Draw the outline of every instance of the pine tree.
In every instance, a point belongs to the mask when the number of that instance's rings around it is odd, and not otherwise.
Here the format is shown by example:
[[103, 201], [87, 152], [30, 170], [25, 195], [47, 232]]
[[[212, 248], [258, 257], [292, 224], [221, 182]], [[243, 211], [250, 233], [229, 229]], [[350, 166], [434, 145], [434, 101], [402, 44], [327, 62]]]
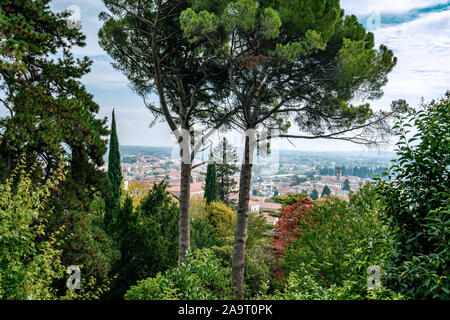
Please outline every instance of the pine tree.
[[319, 197], [318, 191], [315, 189], [311, 192], [310, 198], [313, 200], [317, 200]]
[[331, 192], [328, 186], [326, 185], [325, 185], [322, 192], [321, 197], [322, 198], [324, 198], [324, 196], [328, 196], [332, 193]]
[[[65, 163], [70, 174], [62, 185], [59, 193], [53, 195], [65, 203], [53, 204], [59, 208], [75, 207], [84, 209], [97, 191], [104, 192], [102, 185], [107, 177], [97, 168], [103, 165], [103, 157], [106, 152], [106, 141], [105, 137], [108, 133], [104, 119], [96, 119], [99, 108], [80, 80], [85, 75], [89, 73], [92, 62], [88, 57], [74, 59], [71, 49], [85, 46], [85, 36], [77, 29], [68, 27], [69, 12], [55, 13], [50, 8], [50, 0], [28, 1], [5, 0], [0, 3], [0, 108], [6, 107], [7, 112], [0, 112], [0, 180], [7, 178], [18, 163], [21, 155], [26, 154], [26, 164], [29, 169], [36, 163], [43, 163], [31, 172], [33, 182], [48, 180], [52, 173]], [[69, 184], [78, 186], [77, 192], [70, 188]], [[58, 59], [53, 55], [58, 51]]]
[[217, 187], [217, 183], [216, 166], [214, 162], [209, 164], [208, 164], [207, 168], [206, 179], [204, 190], [204, 198], [206, 199], [206, 203], [209, 204], [213, 201], [217, 200], [218, 198]]
[[110, 197], [108, 197], [107, 202], [105, 218], [105, 224], [108, 226], [113, 218], [114, 212], [120, 203], [122, 183], [122, 177], [120, 159], [119, 144], [116, 129], [115, 114], [113, 109], [112, 120], [110, 140], [109, 155], [108, 160], [108, 177], [110, 188]]
[[348, 179], [346, 179], [343, 184], [342, 190], [350, 191], [350, 184]]

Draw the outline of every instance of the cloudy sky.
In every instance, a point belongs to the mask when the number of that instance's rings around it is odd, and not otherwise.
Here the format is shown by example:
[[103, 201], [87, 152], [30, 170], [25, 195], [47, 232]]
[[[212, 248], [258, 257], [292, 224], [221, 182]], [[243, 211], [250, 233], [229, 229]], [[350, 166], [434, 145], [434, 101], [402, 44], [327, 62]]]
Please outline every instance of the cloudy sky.
[[[392, 100], [404, 98], [413, 106], [419, 104], [422, 96], [426, 101], [441, 97], [450, 86], [450, 1], [426, 0], [341, 0], [341, 5], [348, 14], [355, 14], [364, 25], [375, 34], [377, 44], [384, 44], [393, 50], [399, 61], [396, 67], [389, 77], [389, 82], [384, 89], [385, 95], [379, 100], [371, 102], [375, 109], [388, 108]], [[110, 58], [98, 45], [97, 31], [102, 25], [98, 18], [99, 13], [106, 10], [101, 0], [53, 0], [52, 7], [55, 11], [63, 11], [73, 4], [80, 8], [82, 31], [87, 37], [87, 45], [82, 48], [74, 48], [74, 54], [82, 56], [89, 56], [94, 62], [91, 73], [82, 79], [89, 91], [94, 94], [96, 102], [101, 106], [99, 117], [109, 116], [115, 107], [120, 144], [126, 145], [171, 146], [173, 141], [166, 124], [160, 123], [150, 128], [153, 118], [145, 108], [140, 98], [129, 89], [127, 79], [110, 65]], [[363, 150], [363, 148], [349, 143], [323, 140], [309, 141], [292, 141], [293, 145], [286, 140], [279, 143], [280, 148], [313, 151]]]

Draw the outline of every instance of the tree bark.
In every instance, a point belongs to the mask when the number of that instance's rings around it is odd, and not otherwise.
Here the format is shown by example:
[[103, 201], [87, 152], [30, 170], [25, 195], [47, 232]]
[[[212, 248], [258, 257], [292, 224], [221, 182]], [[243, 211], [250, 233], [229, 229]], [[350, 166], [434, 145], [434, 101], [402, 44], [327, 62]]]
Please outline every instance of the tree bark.
[[239, 189], [237, 221], [235, 233], [232, 267], [232, 285], [235, 290], [236, 300], [244, 300], [244, 281], [245, 259], [245, 255], [247, 235], [248, 219], [249, 201], [252, 173], [252, 163], [251, 159], [253, 152], [252, 142], [250, 141], [250, 137], [247, 136], [245, 143], [244, 160], [241, 166]]
[[180, 197], [180, 206], [179, 229], [179, 262], [185, 261], [186, 253], [190, 246], [190, 187], [191, 179], [192, 163], [182, 163], [181, 166]]

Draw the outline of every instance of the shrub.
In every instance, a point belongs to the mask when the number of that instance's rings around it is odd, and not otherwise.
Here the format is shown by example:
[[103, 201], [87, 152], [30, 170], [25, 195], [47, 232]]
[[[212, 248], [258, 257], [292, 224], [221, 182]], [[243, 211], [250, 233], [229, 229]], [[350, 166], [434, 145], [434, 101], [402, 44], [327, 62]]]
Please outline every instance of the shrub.
[[[272, 277], [272, 270], [275, 265], [276, 261], [269, 243], [262, 241], [255, 245], [246, 249], [244, 279], [244, 287], [248, 297], [255, 298], [265, 294], [270, 284], [270, 280]], [[213, 254], [220, 262], [224, 268], [231, 268], [233, 249], [232, 245], [217, 247], [217, 246], [210, 248]]]
[[111, 291], [111, 298], [118, 299], [122, 298], [128, 288], [139, 280], [154, 276], [158, 273], [176, 266], [178, 257], [178, 221], [179, 209], [166, 190], [166, 185], [162, 183], [152, 187], [138, 208], [134, 209], [131, 198], [127, 198], [114, 221], [114, 233], [121, 252], [121, 258], [113, 268], [113, 272], [118, 274]]
[[190, 224], [191, 228], [191, 250], [199, 249], [208, 248], [215, 246], [219, 244], [217, 238], [215, 229], [207, 222], [201, 219], [192, 219]]
[[[388, 241], [385, 236], [386, 229], [378, 218], [379, 212], [379, 204], [375, 198], [375, 193], [371, 185], [367, 184], [358, 193], [350, 195], [350, 202], [333, 197], [323, 201], [316, 201], [313, 210], [310, 220], [300, 222], [299, 227], [300, 231], [292, 245], [287, 248], [282, 259], [281, 264], [287, 274], [295, 270], [299, 262], [303, 262], [310, 267], [319, 282], [325, 286], [329, 286], [333, 284], [340, 285], [345, 280], [356, 274], [366, 277], [366, 269], [371, 265], [382, 266], [385, 258], [390, 249]], [[361, 269], [356, 269], [354, 260], [365, 261]], [[357, 255], [353, 259], [349, 256], [353, 254]]]
[[187, 300], [205, 300], [228, 299], [232, 298], [230, 286], [231, 280], [231, 269], [223, 267], [218, 259], [214, 257], [211, 250], [206, 249], [189, 252], [184, 263], [163, 273], [159, 273], [154, 277], [139, 281], [137, 285], [130, 288], [124, 296], [125, 300], [164, 300], [178, 299]]
[[45, 234], [46, 221], [43, 216], [42, 211], [45, 202], [48, 198], [51, 190], [60, 182], [56, 178], [47, 185], [33, 185], [29, 176], [24, 170], [23, 161], [5, 183], [0, 185], [0, 299], [55, 299], [58, 295], [52, 284], [55, 280], [60, 279], [64, 276], [64, 268], [61, 262], [61, 251], [57, 238], [59, 231], [52, 234]]
[[[431, 298], [450, 299], [450, 277], [448, 265], [450, 258], [449, 240], [450, 230], [449, 198], [450, 178], [450, 90], [443, 99], [424, 105], [421, 110], [412, 112], [410, 116], [400, 118], [395, 127], [399, 140], [396, 151], [398, 156], [389, 170], [379, 180], [378, 189], [383, 206], [385, 221], [391, 228], [393, 235], [394, 250], [386, 266], [388, 283], [390, 287], [414, 299], [427, 299]], [[411, 128], [413, 124], [417, 132], [412, 136]]]
[[[336, 197], [331, 197], [326, 200], [315, 201], [310, 213], [306, 215], [300, 215], [301, 219], [290, 219], [283, 225], [288, 225], [290, 230], [296, 230], [295, 235], [290, 234], [291, 240], [279, 256], [279, 266], [283, 272], [286, 281], [277, 283], [279, 290], [278, 296], [307, 299], [370, 299], [401, 298], [395, 292], [388, 289], [383, 285], [381, 289], [377, 290], [368, 289], [367, 284], [368, 275], [366, 270], [371, 266], [378, 266], [382, 269], [387, 257], [393, 249], [386, 235], [388, 229], [379, 218], [381, 205], [377, 199], [377, 195], [371, 183], [362, 186], [358, 193], [351, 193], [349, 202]], [[286, 217], [298, 216], [291, 214]], [[282, 276], [276, 280], [283, 280]], [[293, 274], [294, 278], [290, 279]]]

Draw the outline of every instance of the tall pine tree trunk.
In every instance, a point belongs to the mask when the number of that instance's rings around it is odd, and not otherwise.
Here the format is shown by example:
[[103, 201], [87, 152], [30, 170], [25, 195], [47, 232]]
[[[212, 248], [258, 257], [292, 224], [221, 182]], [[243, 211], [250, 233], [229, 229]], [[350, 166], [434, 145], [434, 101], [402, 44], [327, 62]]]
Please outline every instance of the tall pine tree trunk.
[[185, 260], [187, 250], [190, 248], [190, 187], [191, 179], [192, 163], [183, 163], [182, 161], [181, 168], [180, 200], [179, 234], [179, 260], [180, 262]]
[[241, 167], [238, 203], [237, 223], [236, 225], [234, 245], [232, 265], [232, 285], [235, 289], [236, 299], [240, 300], [244, 299], [244, 279], [245, 259], [245, 255], [247, 235], [248, 219], [249, 201], [252, 173], [252, 163], [251, 159], [253, 155], [253, 144], [250, 137], [247, 136], [245, 142], [244, 160]]

